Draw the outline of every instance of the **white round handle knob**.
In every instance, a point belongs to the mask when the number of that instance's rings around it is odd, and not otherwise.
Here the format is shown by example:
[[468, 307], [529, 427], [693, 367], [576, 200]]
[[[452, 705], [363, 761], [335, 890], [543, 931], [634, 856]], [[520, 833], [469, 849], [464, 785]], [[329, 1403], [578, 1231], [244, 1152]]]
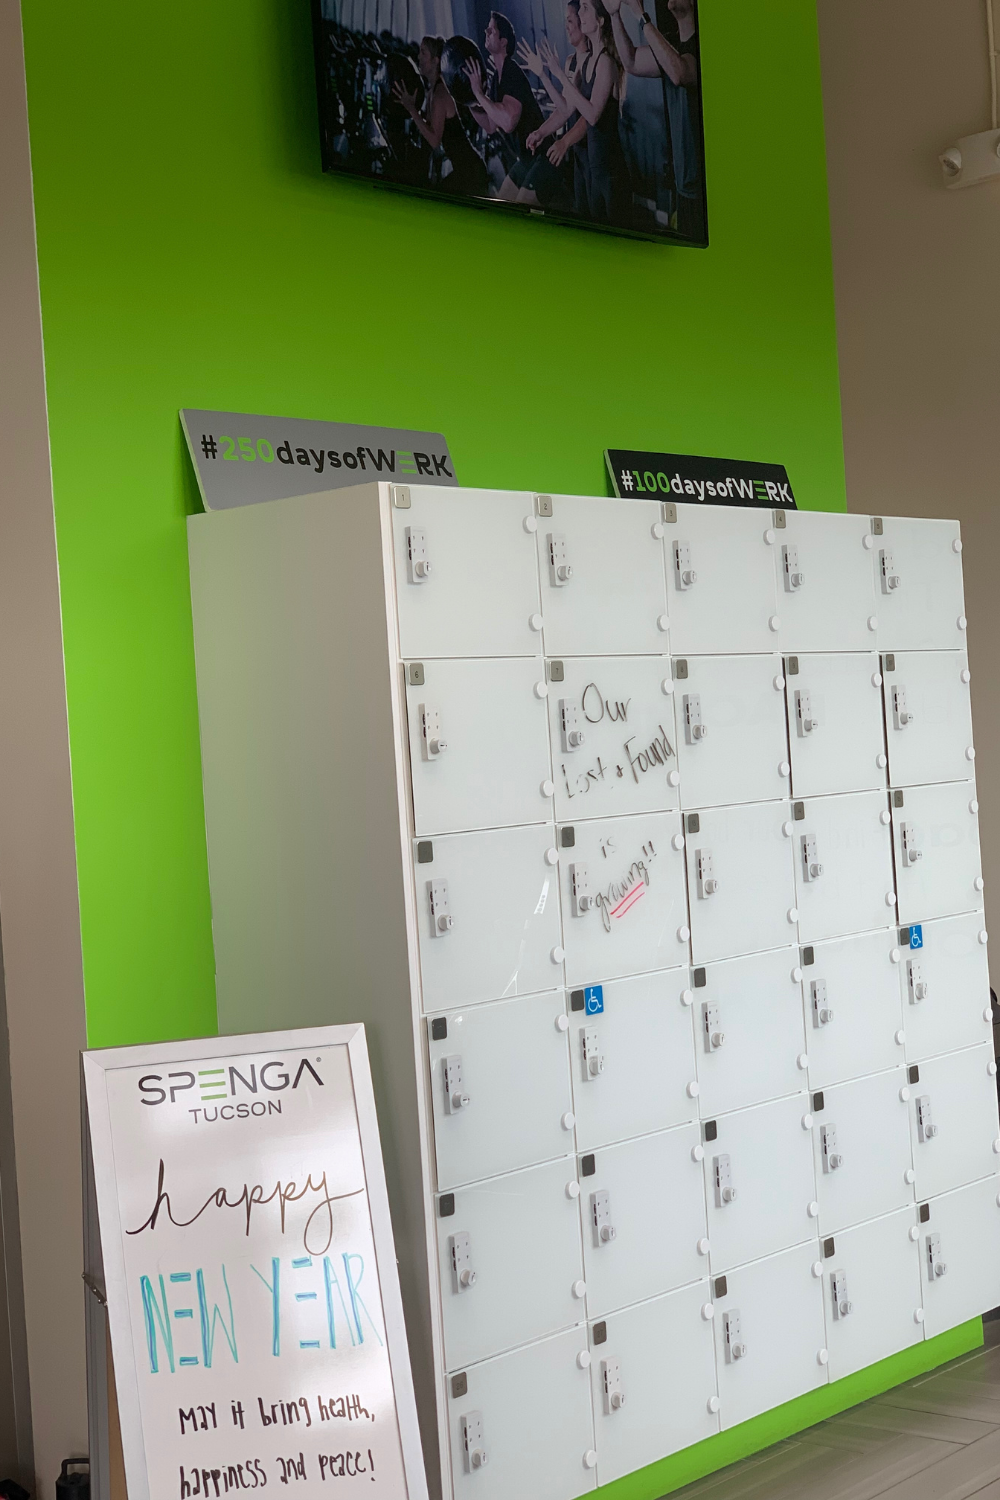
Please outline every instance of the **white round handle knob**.
[[547, 684], [542, 681], [534, 683], [534, 694], [539, 699], [543, 699], [547, 698], [549, 690]]
[[784, 837], [789, 838], [793, 835], [793, 823], [787, 820], [782, 823], [782, 828], [781, 830]]
[[818, 1202], [814, 1200], [807, 1205], [807, 1213], [809, 1217], [814, 1218], [818, 1217], [820, 1211]]
[[899, 1097], [901, 1102], [907, 1103], [910, 1098], [910, 1091], [908, 1087], [904, 1086], [899, 1091]]
[[791, 971], [791, 978], [793, 983], [800, 983], [803, 978], [803, 970], [797, 966]]
[[710, 1321], [714, 1318], [715, 1312], [714, 1304], [707, 1303], [702, 1306], [701, 1313], [703, 1320]]
[[971, 680], [971, 672], [967, 667], [960, 672], [960, 678], [963, 683], [967, 685]]
[[658, 521], [652, 524], [651, 529], [651, 534], [654, 539], [658, 540], [662, 539], [665, 534], [665, 528], [662, 522]]
[[576, 1361], [577, 1365], [581, 1370], [589, 1368], [591, 1364], [591, 1356], [588, 1350], [582, 1350], [577, 1354]]
[[896, 904], [896, 896], [895, 892], [891, 891], [886, 893], [885, 898], [885, 903], [887, 907], [893, 908]]
[[559, 854], [557, 848], [551, 847], [545, 852], [545, 862], [550, 866], [554, 866], [558, 864], [559, 860]]
[[967, 627], [967, 619], [964, 615], [960, 615], [957, 620], [957, 628], [961, 631], [965, 631]]
[[671, 770], [667, 776], [668, 784], [672, 787], [677, 787], [680, 783], [680, 773], [676, 770]]
[[808, 1070], [809, 1065], [809, 1059], [808, 1054], [803, 1052], [797, 1056], [797, 1067], [802, 1071]]
[[560, 946], [556, 946], [551, 950], [550, 957], [552, 962], [557, 965], [562, 964], [565, 958], [565, 950]]
[[566, 1184], [566, 1195], [568, 1199], [573, 1200], [580, 1196], [580, 1183], [574, 1180]]
[[569, 1131], [573, 1129], [576, 1123], [575, 1116], [572, 1111], [566, 1111], [561, 1118], [561, 1125], [564, 1130]]
[[596, 1467], [598, 1460], [597, 1451], [590, 1449], [585, 1452], [583, 1459], [584, 1468], [590, 1470]]
[[894, 1035], [894, 1038], [897, 1045], [904, 1046], [906, 1038], [904, 1029], [897, 1029]]
[[791, 767], [788, 761], [782, 760], [778, 766], [778, 774], [783, 778], [787, 778], [790, 774]]
[[537, 613], [533, 613], [529, 618], [529, 628], [535, 632], [540, 632], [543, 628], [543, 617]]
[[889, 958], [893, 964], [898, 964], [901, 960], [901, 952], [898, 947], [895, 947], [890, 950]]
[[555, 1024], [557, 1030], [564, 1033], [568, 1030], [570, 1024], [569, 1019], [565, 1014], [561, 1014], [556, 1019]]
[[867, 622], [867, 627], [870, 632], [875, 632], [878, 628], [878, 620], [877, 616], [873, 615], [868, 617]]
[[888, 827], [891, 823], [891, 815], [887, 809], [880, 812], [879, 817], [880, 825]]
[[912, 1243], [916, 1243], [919, 1239], [919, 1230], [917, 1226], [911, 1226], [908, 1232], [909, 1239]]
[[686, 943], [690, 937], [690, 929], [685, 925], [681, 925], [677, 930], [677, 938], [679, 942]]
[[679, 834], [675, 834], [671, 840], [671, 845], [674, 850], [678, 852], [682, 851], [685, 846], [685, 840], [683, 835]]
[[917, 1308], [914, 1312], [914, 1322], [919, 1325], [924, 1322], [925, 1314], [923, 1308]]
[[773, 686], [776, 691], [783, 691], [785, 686], [785, 677], [779, 674], [773, 678]]
[[572, 1287], [572, 1295], [579, 1300], [585, 1298], [587, 1291], [587, 1285], [584, 1280], [580, 1279], [573, 1282]]
[[[879, 769], [885, 769], [887, 766], [887, 756], [881, 752], [876, 757], [876, 764]], [[890, 819], [882, 814], [883, 820], [887, 823]]]
[[797, 907], [790, 907], [787, 912], [787, 921], [793, 925], [798, 922], [799, 914]]
[[771, 528], [767, 528], [763, 534], [763, 539], [767, 545], [773, 545], [776, 540], [776, 532]]
[[874, 537], [869, 533], [864, 536], [862, 540], [863, 547], [867, 550], [871, 550], [874, 546]]
[[669, 632], [670, 624], [669, 617], [665, 614], [660, 614], [657, 619], [657, 628], [663, 633]]
[[661, 680], [661, 690], [663, 694], [669, 696], [673, 694], [673, 683], [671, 678], [668, 677]]
[[969, 812], [974, 815], [978, 813], [979, 807], [978, 799], [973, 798], [969, 803]]
[[709, 1413], [714, 1415], [719, 1412], [721, 1405], [720, 1398], [716, 1395], [712, 1395], [707, 1402], [707, 1409]]
[[780, 616], [772, 615], [768, 621], [768, 626], [772, 633], [776, 633], [780, 630], [781, 624]]
[[700, 1093], [700, 1087], [697, 1081], [692, 1081], [687, 1084], [686, 1089], [687, 1096], [692, 1099], [697, 1098]]
[[960, 538], [954, 538], [952, 544], [952, 549], [954, 553], [959, 554], [962, 552], [962, 542]]
[[881, 687], [883, 680], [882, 674], [878, 672], [874, 672], [871, 677], [872, 685], [877, 688]]
[[911, 1168], [907, 1168], [904, 1173], [904, 1180], [907, 1185], [912, 1185], [915, 1180], [915, 1171]]
[[549, 779], [545, 779], [540, 785], [540, 791], [542, 796], [546, 798], [553, 798], [555, 791], [555, 784]]
[[803, 1130], [808, 1132], [812, 1129], [814, 1122], [814, 1116], [810, 1113], [805, 1113], [801, 1119], [801, 1123]]
[[534, 534], [537, 530], [537, 520], [532, 514], [524, 517], [522, 524], [525, 532], [529, 534]]
[[701, 1237], [697, 1243], [697, 1251], [699, 1255], [706, 1256], [710, 1253], [710, 1242], [707, 1238]]
[[829, 1355], [827, 1350], [825, 1348], [818, 1350], [817, 1357], [817, 1361], [820, 1366], [824, 1366], [828, 1363]]
[[705, 1154], [703, 1146], [696, 1144], [691, 1151], [691, 1157], [693, 1162], [698, 1163], [703, 1162]]
[[689, 989], [684, 989], [681, 993], [680, 997], [682, 1005], [687, 1007], [693, 1004], [693, 992]]

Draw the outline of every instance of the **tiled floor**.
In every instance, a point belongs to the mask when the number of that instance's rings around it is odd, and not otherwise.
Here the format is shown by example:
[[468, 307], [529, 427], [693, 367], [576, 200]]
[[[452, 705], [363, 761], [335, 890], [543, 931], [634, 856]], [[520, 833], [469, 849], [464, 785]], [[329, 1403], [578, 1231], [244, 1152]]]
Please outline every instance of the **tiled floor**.
[[816, 1426], [757, 1455], [674, 1493], [670, 1500], [877, 1500], [1000, 1500], [1000, 1320], [985, 1324], [985, 1347]]

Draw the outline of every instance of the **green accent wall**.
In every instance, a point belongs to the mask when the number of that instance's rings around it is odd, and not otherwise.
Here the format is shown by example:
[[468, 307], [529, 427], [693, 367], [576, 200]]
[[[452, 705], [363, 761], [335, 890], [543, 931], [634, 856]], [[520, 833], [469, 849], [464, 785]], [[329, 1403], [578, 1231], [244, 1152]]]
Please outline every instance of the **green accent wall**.
[[213, 1032], [215, 1012], [184, 518], [198, 504], [177, 422], [181, 405], [444, 430], [463, 484], [605, 493], [604, 446], [643, 447], [784, 462], [805, 506], [843, 509], [844, 486], [815, 0], [701, 0], [711, 247], [705, 251], [670, 248], [411, 198], [320, 174], [308, 0], [177, 0], [153, 6], [106, 0], [75, 6], [23, 1], [90, 1041], [96, 1047]]

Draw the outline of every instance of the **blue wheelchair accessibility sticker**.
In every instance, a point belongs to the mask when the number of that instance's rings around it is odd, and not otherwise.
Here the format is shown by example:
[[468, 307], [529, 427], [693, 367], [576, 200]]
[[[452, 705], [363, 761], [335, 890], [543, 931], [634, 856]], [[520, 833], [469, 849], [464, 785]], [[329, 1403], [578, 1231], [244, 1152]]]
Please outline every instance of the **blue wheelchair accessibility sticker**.
[[604, 1013], [603, 985], [587, 986], [584, 991], [585, 1007], [585, 1014], [589, 1016]]
[[923, 947], [922, 924], [910, 925], [910, 949], [920, 949]]

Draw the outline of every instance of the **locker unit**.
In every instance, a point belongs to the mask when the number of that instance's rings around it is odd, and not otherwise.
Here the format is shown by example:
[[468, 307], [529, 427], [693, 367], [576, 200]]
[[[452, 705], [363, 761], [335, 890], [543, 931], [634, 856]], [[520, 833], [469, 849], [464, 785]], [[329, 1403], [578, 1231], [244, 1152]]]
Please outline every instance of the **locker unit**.
[[191, 517], [189, 539], [220, 1031], [362, 1019], [368, 1028], [430, 1490], [436, 1500], [569, 1500], [1000, 1302], [1000, 1161], [964, 632], [960, 543], [954, 523], [383, 484]]

